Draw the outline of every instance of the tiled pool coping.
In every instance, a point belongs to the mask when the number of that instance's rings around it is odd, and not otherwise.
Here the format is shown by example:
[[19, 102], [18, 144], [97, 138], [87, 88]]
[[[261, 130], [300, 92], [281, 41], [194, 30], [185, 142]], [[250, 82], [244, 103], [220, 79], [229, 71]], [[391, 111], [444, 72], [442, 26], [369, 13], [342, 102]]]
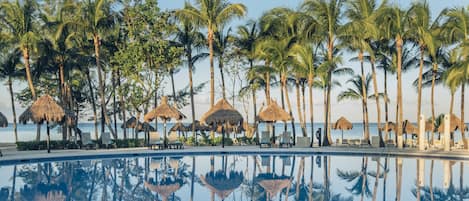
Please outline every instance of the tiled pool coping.
[[465, 150], [460, 150], [449, 152], [435, 150], [419, 151], [409, 148], [401, 150], [394, 148], [368, 148], [346, 147], [301, 148], [260, 148], [257, 146], [233, 146], [224, 148], [218, 147], [187, 147], [181, 150], [149, 150], [145, 148], [121, 149], [76, 150], [54, 150], [49, 154], [44, 151], [26, 151], [4, 150], [4, 157], [0, 157], [0, 165], [6, 165], [21, 164], [42, 162], [63, 161], [84, 160], [138, 157], [178, 156], [205, 155], [218, 155], [225, 154], [248, 155], [287, 155], [291, 154], [300, 155], [324, 155], [347, 156], [397, 157], [434, 159], [455, 160], [469, 160], [469, 151]]

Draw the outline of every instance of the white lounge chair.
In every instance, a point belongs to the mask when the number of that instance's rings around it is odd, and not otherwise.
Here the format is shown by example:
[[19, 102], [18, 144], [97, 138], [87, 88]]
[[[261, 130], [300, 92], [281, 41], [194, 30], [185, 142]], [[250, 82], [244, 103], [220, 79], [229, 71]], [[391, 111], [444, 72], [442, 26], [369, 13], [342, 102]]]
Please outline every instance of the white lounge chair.
[[283, 147], [285, 145], [288, 147], [292, 147], [293, 144], [291, 138], [291, 133], [289, 132], [285, 132], [280, 136], [279, 143], [279, 147]]
[[168, 137], [168, 147], [171, 148], [182, 149], [183, 147], [183, 143], [180, 141], [179, 140], [177, 133], [174, 131], [172, 131]]
[[108, 147], [109, 149], [109, 146], [113, 145], [113, 143], [111, 139], [110, 133], [109, 132], [105, 132], [101, 134], [101, 141], [102, 145], [105, 145], [107, 149]]
[[259, 141], [260, 148], [264, 147], [262, 146], [264, 145], [268, 145], [266, 146], [271, 147], [270, 134], [268, 131], [262, 131], [260, 140]]
[[94, 149], [96, 148], [94, 143], [91, 139], [91, 134], [88, 132], [83, 132], [81, 135], [81, 144], [82, 142], [81, 146], [82, 146], [81, 148], [85, 147], [85, 149]]
[[164, 147], [164, 143], [162, 139], [161, 138], [160, 134], [157, 132], [150, 132], [149, 135], [149, 145], [150, 149], [154, 149], [152, 148], [157, 147], [159, 149], [163, 149]]

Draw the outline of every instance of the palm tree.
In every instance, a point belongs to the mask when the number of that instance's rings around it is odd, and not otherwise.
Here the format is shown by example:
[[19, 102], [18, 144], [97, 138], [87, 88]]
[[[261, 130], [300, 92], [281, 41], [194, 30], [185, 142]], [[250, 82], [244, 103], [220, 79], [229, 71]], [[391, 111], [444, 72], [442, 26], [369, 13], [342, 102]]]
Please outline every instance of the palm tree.
[[201, 59], [206, 57], [208, 55], [205, 53], [200, 53], [193, 56], [193, 49], [197, 50], [202, 48], [205, 39], [202, 33], [198, 32], [192, 24], [188, 21], [184, 19], [179, 19], [180, 26], [176, 28], [176, 40], [184, 49], [184, 56], [186, 60], [188, 66], [190, 94], [191, 102], [192, 126], [192, 132], [194, 137], [196, 136], [195, 131], [195, 112], [194, 95], [193, 78], [194, 64]]
[[[466, 8], [463, 7], [459, 8], [455, 8], [443, 11], [442, 13], [448, 18], [444, 25], [443, 37], [447, 38], [451, 42], [456, 43], [461, 42], [460, 48], [463, 53], [461, 60], [467, 62], [468, 60], [468, 56], [467, 52], [469, 45], [469, 12]], [[461, 123], [464, 123], [464, 103], [465, 101], [464, 96], [465, 84], [464, 79], [467, 82], [469, 75], [467, 68], [468, 64], [466, 63], [462, 68], [462, 74], [465, 70], [466, 74], [466, 79], [462, 75], [463, 80], [461, 86]], [[465, 131], [461, 130], [463, 137]], [[454, 79], [453, 77], [448, 79]], [[465, 146], [469, 146], [466, 143]]]
[[221, 25], [218, 32], [215, 32], [215, 44], [214, 49], [216, 53], [218, 56], [218, 60], [221, 79], [222, 85], [222, 96], [225, 100], [226, 98], [226, 92], [224, 74], [223, 68], [224, 66], [224, 57], [226, 52], [230, 46], [233, 41], [233, 37], [234, 36], [230, 35], [231, 29], [229, 27], [225, 34], [224, 29]]
[[308, 0], [303, 3], [302, 7], [308, 15], [315, 19], [318, 23], [322, 25], [318, 31], [318, 34], [325, 36], [325, 46], [327, 49], [327, 57], [325, 58], [326, 70], [327, 84], [326, 93], [327, 91], [326, 100], [326, 111], [324, 123], [325, 133], [323, 141], [323, 146], [329, 146], [332, 142], [329, 141], [330, 137], [330, 123], [329, 118], [331, 99], [332, 73], [337, 66], [337, 60], [334, 58], [337, 44], [337, 40], [338, 35], [341, 35], [341, 25], [340, 21], [342, 17], [342, 8], [345, 0]]
[[[354, 100], [361, 100], [366, 99], [375, 98], [375, 95], [371, 95], [367, 97], [363, 97], [363, 93], [361, 91], [362, 89], [366, 89], [365, 90], [366, 95], [369, 91], [370, 89], [370, 84], [372, 77], [369, 73], [366, 76], [365, 82], [362, 82], [362, 79], [360, 75], [356, 75], [351, 79], [347, 81], [347, 83], [351, 83], [353, 87], [354, 88], [349, 88], [346, 90], [340, 93], [337, 98], [339, 102], [347, 99]], [[362, 111], [364, 126], [364, 140], [367, 140], [369, 143], [369, 136], [366, 136], [365, 130], [366, 124], [365, 120], [368, 115], [368, 111], [364, 109], [367, 106], [363, 105], [362, 106]], [[384, 94], [380, 93], [379, 92], [378, 97], [384, 97]]]
[[[91, 36], [93, 40], [94, 50], [94, 55], [95, 57], [98, 76], [99, 93], [101, 106], [101, 113], [102, 123], [107, 125], [113, 135], [115, 139], [117, 139], [117, 135], [112, 128], [110, 124], [110, 120], [107, 113], [106, 108], [106, 101], [103, 76], [103, 70], [101, 64], [100, 51], [102, 39], [102, 34], [113, 25], [113, 18], [114, 18], [111, 14], [111, 2], [107, 0], [87, 0], [83, 5], [82, 16], [82, 20], [81, 22], [86, 33]], [[104, 132], [104, 127], [102, 127], [102, 132]]]
[[27, 82], [33, 98], [33, 100], [37, 98], [36, 93], [34, 86], [32, 77], [31, 72], [30, 60], [31, 52], [36, 49], [36, 44], [40, 37], [38, 36], [36, 28], [36, 21], [35, 23], [37, 12], [37, 2], [33, 0], [27, 0], [21, 1], [17, 0], [16, 2], [4, 2], [0, 4], [0, 11], [2, 11], [3, 15], [1, 19], [9, 30], [8, 30], [14, 38], [16, 44], [20, 49], [22, 53], [25, 69]]
[[[402, 136], [402, 130], [401, 128], [403, 120], [403, 112], [402, 89], [402, 56], [404, 41], [409, 38], [409, 31], [407, 17], [407, 12], [403, 10], [396, 6], [386, 7], [385, 9], [377, 20], [378, 22], [384, 30], [382, 30], [387, 39], [394, 39], [394, 45], [396, 50], [397, 70], [396, 68], [397, 78], [397, 91], [396, 104], [397, 108], [396, 112], [397, 120], [396, 122], [397, 126], [397, 136]], [[402, 141], [398, 141], [398, 147], [400, 148], [404, 147]]]
[[15, 100], [13, 90], [13, 80], [23, 76], [24, 72], [17, 69], [21, 63], [21, 52], [17, 49], [7, 53], [2, 53], [0, 57], [1, 58], [0, 63], [0, 79], [6, 79], [11, 99], [11, 103], [13, 118], [13, 127], [15, 138], [15, 142], [18, 142], [17, 123], [16, 111], [15, 106]]
[[[374, 0], [358, 0], [349, 2], [348, 6], [351, 8], [346, 11], [347, 16], [352, 20], [344, 26], [346, 31], [346, 35], [344, 39], [349, 46], [352, 51], [358, 51], [358, 59], [360, 63], [361, 69], [361, 75], [362, 83], [365, 83], [364, 60], [365, 59], [364, 54], [366, 52], [370, 53], [371, 57], [373, 56], [373, 50], [368, 41], [372, 38], [376, 38], [377, 33], [377, 29], [375, 25], [376, 14], [372, 12], [374, 12], [376, 8]], [[369, 120], [367, 114], [364, 120], [365, 124], [364, 127], [365, 139], [369, 144]], [[365, 98], [362, 101], [363, 107], [366, 115], [368, 110], [367, 99]], [[362, 97], [367, 97], [367, 94], [365, 88], [365, 84], [362, 84]], [[378, 114], [378, 118], [380, 118], [380, 114]], [[380, 120], [377, 121], [380, 123]], [[375, 88], [377, 87], [375, 84]]]
[[[313, 127], [314, 120], [314, 116], [313, 91], [313, 87], [314, 81], [316, 74], [316, 67], [314, 61], [315, 61], [316, 53], [313, 49], [312, 45], [301, 45], [297, 44], [291, 48], [291, 56], [293, 56], [293, 61], [296, 66], [303, 71], [307, 78], [307, 82], [309, 90], [310, 117], [311, 133], [311, 138], [314, 139], [314, 125]], [[311, 143], [311, 147], [312, 145], [314, 143]]]
[[214, 41], [215, 33], [219, 31], [219, 27], [224, 25], [236, 17], [241, 17], [245, 15], [246, 11], [246, 7], [242, 4], [235, 4], [229, 3], [225, 0], [196, 0], [195, 6], [187, 3], [185, 8], [176, 12], [176, 16], [177, 15], [190, 21], [200, 26], [203, 26], [207, 28], [207, 40], [209, 48], [210, 66], [210, 105], [213, 106], [214, 104], [214, 63], [213, 59], [214, 55]]
[[[249, 63], [249, 71], [252, 71], [254, 67], [254, 63], [257, 57], [256, 52], [256, 45], [259, 40], [259, 33], [257, 23], [252, 21], [244, 26], [239, 26], [238, 28], [237, 35], [235, 39], [235, 45], [239, 50], [242, 55], [244, 55]], [[259, 139], [257, 128], [257, 121], [255, 120], [257, 115], [257, 110], [256, 91], [258, 87], [257, 82], [252, 82], [257, 79], [249, 79], [252, 77], [248, 76], [248, 82], [250, 86], [252, 86], [251, 90], [254, 114], [254, 124], [256, 135], [256, 139]], [[254, 74], [256, 73], [248, 73], [248, 75]]]
[[435, 48], [435, 40], [434, 33], [437, 28], [438, 20], [431, 22], [431, 18], [429, 5], [426, 1], [424, 2], [414, 2], [409, 10], [409, 18], [410, 24], [416, 29], [413, 29], [412, 37], [416, 44], [418, 44], [420, 53], [419, 71], [418, 80], [418, 97], [417, 120], [421, 113], [421, 104], [422, 84], [422, 80], [423, 70], [425, 63], [424, 57], [427, 50], [433, 56]]

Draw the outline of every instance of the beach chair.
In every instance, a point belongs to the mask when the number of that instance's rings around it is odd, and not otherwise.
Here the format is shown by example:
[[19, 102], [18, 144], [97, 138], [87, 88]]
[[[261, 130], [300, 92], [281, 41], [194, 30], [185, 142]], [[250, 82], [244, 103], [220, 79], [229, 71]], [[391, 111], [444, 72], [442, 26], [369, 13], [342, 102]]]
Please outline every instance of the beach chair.
[[81, 148], [85, 147], [85, 149], [94, 149], [96, 148], [94, 143], [91, 139], [91, 134], [88, 132], [84, 132], [83, 134], [82, 132], [81, 139]]
[[291, 133], [289, 132], [284, 132], [280, 137], [279, 143], [279, 147], [284, 147], [282, 146], [286, 145], [288, 149], [288, 147], [292, 147], [293, 144], [291, 140]]
[[168, 146], [171, 150], [171, 148], [182, 149], [183, 147], [183, 143], [179, 141], [179, 139], [177, 133], [174, 131], [172, 131], [168, 137]]
[[155, 147], [157, 147], [159, 149], [163, 149], [164, 147], [164, 143], [162, 139], [161, 138], [160, 134], [157, 132], [150, 132], [149, 135], [149, 144], [148, 144], [151, 150], [152, 149]]
[[109, 148], [109, 147], [114, 145], [114, 144], [111, 139], [111, 137], [109, 132], [105, 132], [101, 134], [101, 144], [107, 148]]
[[261, 147], [262, 149], [263, 145], [267, 145], [270, 148], [272, 145], [270, 139], [270, 133], [267, 131], [263, 131], [261, 134], [261, 138], [259, 142], [260, 149]]
[[311, 143], [310, 137], [297, 137], [297, 142], [295, 146], [297, 147], [301, 147], [304, 148], [310, 147]]

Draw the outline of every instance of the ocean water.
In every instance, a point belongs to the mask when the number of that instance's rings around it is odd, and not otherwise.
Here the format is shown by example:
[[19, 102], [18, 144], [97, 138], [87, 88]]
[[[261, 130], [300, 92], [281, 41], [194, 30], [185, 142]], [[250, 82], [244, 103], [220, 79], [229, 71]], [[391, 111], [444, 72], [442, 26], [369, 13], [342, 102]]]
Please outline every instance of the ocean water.
[[[19, 141], [31, 141], [35, 139], [37, 127], [35, 124], [18, 124], [18, 135]], [[357, 139], [363, 136], [363, 123], [353, 123], [353, 128], [343, 132], [344, 139]], [[0, 128], [0, 143], [11, 143], [15, 142], [13, 127], [10, 122], [9, 127], [4, 128]], [[95, 134], [94, 123], [79, 123], [78, 127], [84, 132], [90, 132], [93, 139], [95, 138]], [[51, 140], [60, 140], [62, 136], [59, 125], [56, 127], [51, 129]], [[370, 136], [377, 136], [378, 134], [377, 123], [370, 123]], [[342, 131], [338, 130], [332, 130], [332, 137], [334, 142], [342, 136]], [[277, 136], [284, 130], [284, 123], [276, 123], [275, 128]], [[41, 125], [41, 139], [46, 140], [46, 125]], [[117, 129], [119, 138], [123, 138], [123, 130], [120, 123], [117, 124], [118, 129]], [[324, 123], [314, 123], [314, 134], [319, 127], [323, 131]], [[301, 128], [298, 122], [295, 126], [297, 136], [301, 136]], [[266, 124], [261, 123], [259, 126], [259, 131], [267, 130]], [[307, 135], [311, 136], [311, 124], [307, 123]], [[163, 131], [163, 123], [158, 123], [158, 131], [162, 133]], [[460, 139], [460, 134], [458, 130], [454, 135], [456, 140]], [[174, 123], [167, 123], [167, 132], [172, 127]], [[288, 131], [292, 132], [291, 123], [287, 123], [287, 127]], [[127, 135], [131, 137], [133, 133], [132, 129], [128, 129]], [[143, 138], [145, 134], [140, 133], [138, 138]], [[98, 133], [100, 133], [101, 128], [98, 124]], [[237, 134], [238, 138], [244, 134]], [[191, 132], [189, 132], [187, 136], [191, 136]], [[394, 137], [394, 132], [390, 134]], [[150, 125], [154, 126], [154, 123]]]

